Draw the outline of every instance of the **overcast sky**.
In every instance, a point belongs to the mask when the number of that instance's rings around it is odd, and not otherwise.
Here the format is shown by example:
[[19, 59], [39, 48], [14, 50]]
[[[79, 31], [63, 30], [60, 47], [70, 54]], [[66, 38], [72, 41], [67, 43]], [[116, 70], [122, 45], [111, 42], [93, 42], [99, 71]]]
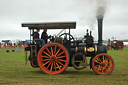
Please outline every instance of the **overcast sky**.
[[[77, 23], [76, 29], [71, 30], [71, 32], [73, 36], [77, 36], [79, 37], [84, 35], [86, 31], [86, 29], [89, 29], [93, 31], [92, 33], [96, 40], [98, 35], [97, 30], [97, 24], [96, 17], [95, 19], [96, 13], [97, 5], [104, 4], [99, 2], [104, 0], [0, 0], [0, 42], [1, 40], [12, 39], [10, 40], [20, 39], [22, 40], [29, 39], [29, 30], [26, 28], [21, 27], [21, 23], [28, 22], [57, 22], [76, 21]], [[116, 39], [128, 39], [128, 4], [127, 6], [128, 0], [105, 0], [106, 9], [106, 12], [104, 17], [103, 26], [103, 39], [107, 39], [112, 37], [116, 37]], [[61, 30], [48, 30], [48, 34], [51, 35], [56, 34]], [[40, 36], [42, 31], [41, 29]]]

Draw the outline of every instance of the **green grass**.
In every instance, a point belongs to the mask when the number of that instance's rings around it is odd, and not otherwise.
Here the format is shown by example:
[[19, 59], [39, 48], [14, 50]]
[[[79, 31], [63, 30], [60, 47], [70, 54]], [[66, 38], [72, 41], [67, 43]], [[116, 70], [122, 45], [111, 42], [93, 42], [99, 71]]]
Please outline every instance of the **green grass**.
[[[6, 49], [0, 48], [0, 85], [128, 85], [128, 48], [126, 48], [122, 50], [112, 50], [108, 51], [108, 54], [111, 55], [114, 60], [115, 64], [115, 67], [113, 71], [110, 75], [95, 75], [95, 74], [89, 67], [85, 69], [81, 70], [76, 70], [72, 67], [68, 67], [64, 73], [56, 75], [51, 75], [43, 73], [40, 68], [33, 68], [31, 67], [29, 61], [27, 65], [25, 65], [25, 54], [22, 48], [21, 50], [20, 48], [21, 52], [13, 52], [5, 53]], [[11, 51], [12, 49], [13, 48], [8, 49]]]

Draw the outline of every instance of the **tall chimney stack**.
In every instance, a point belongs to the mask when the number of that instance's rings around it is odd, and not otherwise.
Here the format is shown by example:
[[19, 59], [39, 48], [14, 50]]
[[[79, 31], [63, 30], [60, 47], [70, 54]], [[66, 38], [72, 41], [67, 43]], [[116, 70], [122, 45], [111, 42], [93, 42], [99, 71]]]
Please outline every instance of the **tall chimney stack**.
[[102, 37], [102, 24], [103, 18], [97, 18], [98, 22], [98, 45], [102, 45], [102, 40], [103, 42]]

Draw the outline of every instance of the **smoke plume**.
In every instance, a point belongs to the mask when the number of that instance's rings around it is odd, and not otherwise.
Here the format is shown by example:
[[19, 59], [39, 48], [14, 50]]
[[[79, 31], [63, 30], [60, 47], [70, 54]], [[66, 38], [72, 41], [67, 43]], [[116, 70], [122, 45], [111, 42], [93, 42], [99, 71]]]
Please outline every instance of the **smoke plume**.
[[94, 30], [96, 23], [96, 19], [99, 18], [103, 18], [105, 16], [108, 6], [107, 7], [108, 3], [108, 0], [82, 0], [78, 1], [80, 0], [74, 0], [77, 2], [78, 8], [82, 11], [76, 11], [80, 13], [79, 16], [81, 20], [85, 20], [85, 22], [87, 22], [88, 27], [92, 30]]
[[[93, 3], [92, 3], [92, 6], [93, 8], [92, 9], [94, 12], [92, 12], [93, 15], [90, 18], [89, 22], [88, 22], [89, 27], [91, 30], [94, 30], [95, 24], [96, 23], [96, 19], [101, 19], [101, 18], [104, 18], [105, 15], [107, 10], [107, 5], [108, 3], [107, 3], [107, 0], [92, 0]], [[91, 13], [90, 13], [91, 14]], [[94, 14], [93, 13], [94, 13]]]
[[96, 18], [101, 19], [99, 18], [104, 18], [105, 14], [107, 10], [107, 0], [96, 0], [97, 9], [96, 12]]

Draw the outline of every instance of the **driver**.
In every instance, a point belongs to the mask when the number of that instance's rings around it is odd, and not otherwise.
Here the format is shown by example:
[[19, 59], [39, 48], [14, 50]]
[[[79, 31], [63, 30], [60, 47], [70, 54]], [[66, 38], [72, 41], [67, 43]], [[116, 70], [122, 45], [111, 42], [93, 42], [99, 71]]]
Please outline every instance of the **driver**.
[[42, 33], [41, 38], [42, 39], [45, 41], [46, 45], [47, 43], [47, 39], [48, 39], [52, 36], [48, 36], [46, 27]]
[[40, 32], [40, 29], [36, 29], [36, 31], [30, 36], [34, 36], [33, 37], [34, 40], [38, 40], [42, 42], [42, 45], [46, 45], [45, 44], [44, 40], [39, 38], [39, 33], [37, 32]]

